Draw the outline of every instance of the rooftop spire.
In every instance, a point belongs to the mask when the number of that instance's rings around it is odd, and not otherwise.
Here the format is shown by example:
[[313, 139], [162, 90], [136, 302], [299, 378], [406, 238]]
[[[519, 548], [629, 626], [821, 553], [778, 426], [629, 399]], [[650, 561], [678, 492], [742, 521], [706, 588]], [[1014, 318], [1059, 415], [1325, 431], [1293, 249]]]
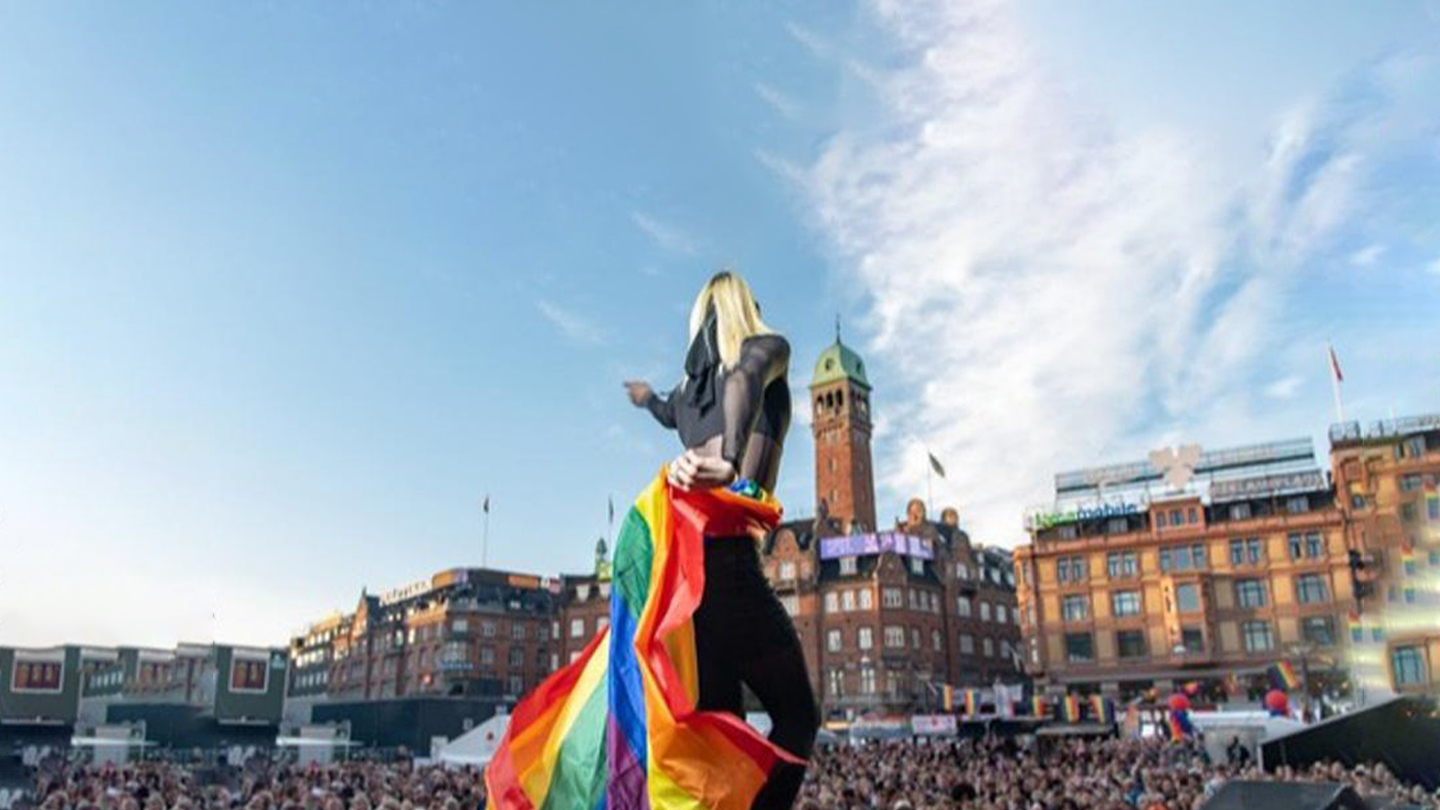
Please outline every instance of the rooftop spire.
[[837, 311], [835, 318], [835, 341], [837, 344], [841, 342], [841, 316]]

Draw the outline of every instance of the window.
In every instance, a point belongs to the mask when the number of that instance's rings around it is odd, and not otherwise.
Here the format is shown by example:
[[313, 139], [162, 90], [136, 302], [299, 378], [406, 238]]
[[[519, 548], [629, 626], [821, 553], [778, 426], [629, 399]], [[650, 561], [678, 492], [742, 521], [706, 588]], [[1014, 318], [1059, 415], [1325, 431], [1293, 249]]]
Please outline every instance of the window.
[[1198, 584], [1192, 583], [1176, 584], [1175, 593], [1176, 611], [1180, 613], [1192, 613], [1199, 612], [1201, 608]]
[[523, 693], [523, 681], [521, 677], [511, 675], [508, 680], [509, 691], [508, 694], [513, 695], [518, 695]]
[[1111, 579], [1138, 576], [1138, 555], [1133, 551], [1113, 552], [1107, 555], [1107, 574]]
[[1244, 564], [1245, 560], [1245, 545], [1243, 540], [1239, 539], [1230, 540], [1230, 562], [1232, 566], [1238, 566]]
[[1163, 510], [1157, 510], [1155, 513], [1155, 521], [1157, 528], [1163, 528], [1167, 525], [1166, 514]]
[[1062, 612], [1063, 620], [1067, 622], [1081, 621], [1089, 618], [1089, 596], [1083, 595], [1067, 595], [1062, 598]]
[[1184, 518], [1180, 509], [1172, 509], [1169, 514], [1169, 521], [1172, 526], [1181, 526], [1184, 522]]
[[1187, 519], [1190, 524], [1195, 524], [1199, 522], [1198, 509], [1193, 506], [1188, 508]]
[[825, 609], [827, 613], [836, 613], [839, 609], [839, 598], [837, 593], [833, 591], [825, 594], [824, 601]]
[[905, 645], [905, 636], [903, 627], [891, 625], [884, 628], [884, 639], [886, 648], [903, 648]]
[[837, 629], [831, 629], [827, 631], [827, 650], [831, 652], [839, 652], [842, 648], [842, 637], [841, 630]]
[[1129, 521], [1123, 517], [1118, 517], [1107, 520], [1106, 534], [1122, 534], [1129, 532]]
[[1085, 578], [1085, 562], [1083, 557], [1077, 556], [1057, 558], [1057, 577], [1060, 583], [1073, 582], [1083, 582]]
[[917, 592], [912, 588], [907, 590], [908, 605], [911, 610], [915, 610], [918, 609], [917, 598]]
[[863, 666], [860, 671], [861, 691], [864, 694], [873, 694], [876, 690], [876, 681], [874, 668], [870, 666]]
[[931, 637], [932, 641], [932, 650], [937, 653], [942, 651], [942, 637], [940, 631], [937, 629], [932, 629]]
[[1266, 559], [1263, 541], [1259, 538], [1248, 538], [1245, 542], [1247, 562], [1251, 564], [1258, 564]]
[[1187, 653], [1204, 653], [1204, 633], [1200, 628], [1188, 627], [1184, 627], [1181, 632], [1182, 638], [1182, 645]]
[[523, 640], [526, 636], [526, 628], [524, 624], [517, 622], [511, 623], [511, 637], [515, 640]]
[[786, 561], [779, 564], [779, 578], [786, 581], [795, 579], [796, 571], [796, 567], [794, 562]]
[[866, 588], [859, 591], [859, 605], [862, 610], [870, 610], [873, 606], [873, 594], [871, 589]]
[[513, 668], [518, 668], [523, 666], [524, 662], [524, 652], [523, 648], [517, 647], [512, 647], [509, 652], [509, 665]]
[[966, 563], [962, 562], [957, 562], [955, 565], [955, 575], [957, 579], [964, 580], [969, 579], [969, 569]]
[[857, 561], [855, 556], [845, 556], [840, 558], [840, 573], [843, 575], [853, 575], [857, 573]]
[[1065, 642], [1067, 660], [1071, 662], [1090, 662], [1094, 660], [1093, 638], [1090, 633], [1066, 633]]
[[1324, 603], [1329, 601], [1328, 587], [1323, 575], [1315, 574], [1300, 575], [1295, 580], [1297, 599], [1302, 604]]
[[857, 632], [857, 645], [859, 649], [864, 650], [872, 649], [873, 645], [873, 628], [868, 627], [860, 627]]
[[1334, 623], [1332, 617], [1326, 616], [1304, 617], [1301, 628], [1302, 636], [1306, 641], [1318, 646], [1332, 646], [1335, 642]]
[[959, 638], [959, 645], [961, 653], [967, 655], [974, 655], [974, 638], [969, 634], [961, 634]]
[[1274, 642], [1270, 623], [1265, 621], [1247, 621], [1242, 623], [1242, 633], [1246, 652], [1265, 652], [1273, 650]]
[[1112, 593], [1112, 612], [1115, 617], [1124, 617], [1140, 615], [1141, 609], [1140, 592], [1132, 590], [1118, 591]]
[[836, 697], [843, 696], [844, 692], [843, 683], [843, 671], [836, 669], [830, 669], [827, 674], [827, 681], [828, 691], [831, 696]]
[[799, 599], [797, 595], [792, 594], [782, 597], [780, 600], [788, 615], [793, 617], [798, 616], [800, 611], [799, 604]]
[[980, 619], [983, 621], [989, 621], [991, 618], [991, 607], [990, 603], [983, 601], [979, 601], [980, 615]]
[[916, 575], [924, 575], [924, 560], [919, 557], [911, 557], [910, 560], [912, 573]]
[[993, 640], [988, 637], [982, 638], [982, 652], [985, 657], [993, 657], [994, 653], [994, 647]]
[[491, 638], [496, 636], [496, 623], [492, 621], [487, 620], [482, 622], [482, 634], [484, 637]]
[[1311, 558], [1318, 558], [1323, 556], [1323, 542], [1321, 536], [1318, 532], [1307, 532], [1305, 539], [1307, 556]]
[[1307, 496], [1297, 496], [1288, 498], [1286, 502], [1286, 511], [1291, 514], [1297, 514], [1307, 512], [1310, 510], [1309, 500]]
[[[480, 663], [483, 665], [493, 665], [495, 662], [495, 652], [493, 647], [483, 646], [480, 650]], [[422, 650], [422, 667], [424, 663], [424, 655]]]
[[1230, 519], [1233, 521], [1248, 520], [1251, 516], [1250, 503], [1237, 503], [1230, 506]]
[[897, 588], [884, 588], [882, 592], [882, 603], [885, 608], [898, 608], [902, 606], [902, 601], [901, 590]]
[[570, 627], [570, 636], [573, 638], [583, 637], [585, 630], [585, 624], [583, 618], [576, 618], [571, 620]]
[[912, 627], [910, 630], [911, 644], [912, 649], [919, 649], [921, 645], [920, 640], [920, 632], [918, 628]]
[[608, 626], [609, 620], [609, 616], [598, 616], [595, 621], [595, 632], [598, 633]]
[[1422, 684], [1426, 683], [1425, 663], [1420, 648], [1415, 646], [1394, 647], [1391, 656], [1392, 668], [1394, 675], [1394, 681], [1397, 686]]
[[1007, 623], [1009, 620], [1006, 606], [1002, 604], [995, 604], [995, 620], [999, 623]]
[[1164, 548], [1159, 551], [1159, 562], [1161, 571], [1180, 571], [1199, 570], [1204, 568], [1206, 564], [1206, 556], [1204, 544], [1193, 544], [1191, 545]]
[[848, 612], [855, 610], [856, 606], [856, 595], [854, 590], [847, 590], [842, 593], [842, 610]]
[[1140, 630], [1122, 630], [1116, 632], [1116, 644], [1119, 657], [1124, 658], [1136, 658], [1146, 656], [1147, 648], [1144, 632]]
[[1266, 600], [1265, 583], [1258, 579], [1241, 579], [1234, 582], [1236, 601], [1239, 606], [1245, 608], [1255, 608], [1265, 606]]
[[451, 631], [454, 634], [461, 634], [467, 632], [469, 626], [465, 618], [459, 618], [461, 619], [456, 619], [452, 622]]
[[1409, 492], [1420, 489], [1422, 485], [1422, 476], [1418, 474], [1408, 474], [1401, 477], [1399, 482], [1401, 491]]
[[957, 596], [957, 612], [959, 616], [967, 618], [971, 616], [972, 610], [969, 598], [962, 596]]

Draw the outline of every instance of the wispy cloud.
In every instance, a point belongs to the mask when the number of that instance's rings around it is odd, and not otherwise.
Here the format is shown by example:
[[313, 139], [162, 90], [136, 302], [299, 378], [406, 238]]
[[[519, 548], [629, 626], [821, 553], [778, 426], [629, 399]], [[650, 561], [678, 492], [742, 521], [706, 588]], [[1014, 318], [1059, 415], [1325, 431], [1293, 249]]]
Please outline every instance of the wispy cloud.
[[682, 255], [694, 255], [700, 252], [700, 243], [697, 238], [681, 228], [663, 222], [645, 212], [635, 211], [630, 215], [634, 224], [660, 247], [669, 252]]
[[1289, 375], [1273, 382], [1265, 388], [1264, 393], [1267, 398], [1278, 400], [1287, 400], [1294, 397], [1303, 381], [1299, 375]]
[[[878, 447], [881, 494], [898, 501], [924, 488], [927, 447], [948, 461], [944, 497], [956, 500], [985, 540], [1016, 541], [1024, 508], [1047, 498], [1052, 474], [1067, 467], [1141, 455], [1147, 442], [1224, 416], [1234, 422], [1259, 409], [1262, 364], [1296, 273], [1351, 215], [1367, 169], [1367, 155], [1346, 129], [1354, 122], [1321, 100], [1297, 106], [1279, 120], [1271, 146], [1247, 177], [1218, 178], [1204, 148], [1184, 133], [1149, 130], [1133, 137], [1117, 133], [1064, 93], [1031, 52], [1029, 40], [1006, 4], [874, 0], [872, 11], [906, 56], [885, 66], [862, 69], [890, 118], [839, 132], [801, 178], [819, 226], [836, 248], [848, 279], [870, 294], [871, 350], [913, 395], [886, 407], [895, 434]], [[1300, 381], [1283, 379], [1265, 392], [1280, 399], [1293, 394]], [[760, 159], [783, 175], [788, 164], [762, 153]]]
[[1350, 262], [1353, 266], [1365, 268], [1373, 267], [1377, 262], [1385, 253], [1385, 247], [1380, 244], [1371, 244], [1352, 253], [1349, 258]]
[[792, 98], [768, 84], [756, 81], [753, 85], [753, 89], [760, 98], [784, 117], [789, 120], [795, 120], [800, 117], [801, 111], [799, 103]]
[[792, 21], [785, 23], [785, 27], [790, 36], [813, 56], [820, 58], [827, 58], [831, 52], [831, 46], [827, 39], [808, 28]]
[[573, 342], [580, 344], [598, 344], [604, 341], [604, 331], [596, 322], [588, 317], [561, 306], [549, 300], [541, 299], [536, 301], [536, 306], [541, 315], [559, 330], [562, 335]]

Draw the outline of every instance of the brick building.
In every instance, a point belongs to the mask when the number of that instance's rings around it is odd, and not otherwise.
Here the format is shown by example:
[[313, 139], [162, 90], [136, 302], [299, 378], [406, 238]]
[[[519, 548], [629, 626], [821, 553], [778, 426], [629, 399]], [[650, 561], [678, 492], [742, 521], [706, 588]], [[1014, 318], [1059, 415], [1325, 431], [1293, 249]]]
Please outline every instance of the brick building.
[[1343, 519], [1308, 438], [1203, 453], [1195, 446], [1154, 452], [1148, 461], [1057, 474], [1055, 503], [1027, 517], [1032, 541], [1016, 551], [1022, 626], [1027, 638], [1027, 666], [1049, 686], [1083, 692], [1105, 692], [1128, 698], [1155, 686], [1164, 692], [1183, 682], [1199, 681], [1213, 698], [1234, 690], [1256, 697], [1267, 688], [1266, 667], [1284, 659], [1305, 670], [1315, 687], [1341, 688], [1344, 679], [1345, 621], [1354, 604]]
[[958, 513], [947, 509], [939, 522], [928, 519], [923, 501], [912, 500], [892, 531], [877, 532], [871, 449], [870, 386], [861, 357], [838, 339], [819, 356], [809, 388], [816, 457], [816, 517], [786, 522], [767, 537], [762, 550], [766, 575], [794, 621], [804, 649], [812, 685], [828, 717], [852, 717], [867, 711], [903, 711], [934, 707], [942, 684], [987, 686], [999, 679], [1013, 681], [1018, 673], [1019, 643], [1013, 573], [1008, 552], [976, 546], [958, 525]]
[[426, 695], [485, 697], [513, 702], [555, 669], [557, 644], [552, 635], [560, 601], [560, 581], [550, 578], [488, 569], [459, 568], [442, 571], [427, 579], [377, 595], [362, 593], [355, 611], [320, 620], [290, 640], [291, 675], [288, 695], [299, 698], [371, 699]]
[[1333, 425], [1330, 432], [1332, 470], [1350, 546], [1361, 551], [1363, 597], [1348, 632], [1353, 649], [1352, 665], [1357, 682], [1364, 689], [1379, 692], [1440, 692], [1440, 493], [1440, 414], [1381, 421], [1364, 429], [1356, 422]]

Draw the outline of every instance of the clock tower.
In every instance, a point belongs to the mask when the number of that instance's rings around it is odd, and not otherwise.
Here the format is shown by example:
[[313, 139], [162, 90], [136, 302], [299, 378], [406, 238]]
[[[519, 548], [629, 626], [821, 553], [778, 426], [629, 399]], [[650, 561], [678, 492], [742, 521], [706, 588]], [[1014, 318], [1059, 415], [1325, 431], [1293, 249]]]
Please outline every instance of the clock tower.
[[862, 358], [840, 341], [837, 324], [836, 341], [819, 355], [809, 388], [815, 449], [817, 514], [826, 514], [842, 523], [851, 522], [857, 530], [872, 532], [877, 530], [871, 447], [870, 387]]

